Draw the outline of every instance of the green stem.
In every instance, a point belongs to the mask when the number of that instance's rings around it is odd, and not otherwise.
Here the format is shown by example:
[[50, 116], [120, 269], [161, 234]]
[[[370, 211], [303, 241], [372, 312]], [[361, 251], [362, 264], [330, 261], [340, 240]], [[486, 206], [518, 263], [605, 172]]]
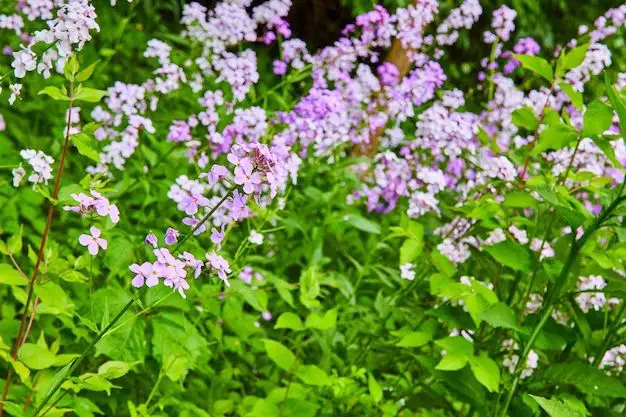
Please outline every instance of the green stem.
[[598, 367], [605, 353], [608, 349], [615, 334], [618, 326], [622, 323], [623, 319], [626, 314], [626, 300], [622, 300], [622, 305], [619, 310], [616, 318], [610, 327], [604, 338], [603, 342], [594, 359], [593, 364], [594, 367]]
[[37, 417], [39, 413], [52, 398], [61, 387], [65, 381], [85, 358], [87, 354], [109, 331], [113, 326], [132, 305], [136, 302], [138, 295], [134, 295], [118, 314], [113, 319], [96, 337], [75, 361], [71, 365], [64, 375], [55, 383], [46, 396], [34, 411], [31, 417]]

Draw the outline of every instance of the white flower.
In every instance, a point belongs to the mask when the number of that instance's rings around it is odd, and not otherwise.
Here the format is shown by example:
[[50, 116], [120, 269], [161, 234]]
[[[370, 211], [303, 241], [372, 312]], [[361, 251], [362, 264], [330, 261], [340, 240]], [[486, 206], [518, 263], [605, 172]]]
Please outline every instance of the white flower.
[[22, 87], [22, 84], [11, 84], [10, 83], [9, 88], [11, 90], [11, 94], [9, 98], [9, 103], [10, 105], [14, 104], [15, 101], [20, 95]]
[[250, 233], [248, 240], [251, 243], [257, 245], [262, 245], [264, 240], [264, 235], [260, 233], [253, 229]]
[[28, 71], [33, 71], [36, 67], [36, 55], [29, 49], [27, 48], [13, 53], [14, 60], [11, 65], [14, 69], [14, 73], [15, 77], [20, 78], [24, 77]]
[[400, 266], [401, 275], [401, 278], [411, 281], [415, 279], [415, 271], [412, 269], [414, 268], [413, 264], [409, 263], [406, 263]]
[[12, 170], [13, 180], [13, 185], [14, 187], [18, 187], [26, 173], [26, 172], [23, 167], [20, 166]]

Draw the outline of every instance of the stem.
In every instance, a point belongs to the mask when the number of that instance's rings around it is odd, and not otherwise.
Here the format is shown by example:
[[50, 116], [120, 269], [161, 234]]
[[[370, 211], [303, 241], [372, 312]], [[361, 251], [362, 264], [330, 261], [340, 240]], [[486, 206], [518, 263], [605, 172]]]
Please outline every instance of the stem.
[[[34, 268], [33, 275], [30, 281], [26, 299], [12, 355], [14, 361], [22, 344], [25, 340], [24, 333], [26, 326], [27, 319], [29, 316], [28, 310], [34, 293], [34, 288], [39, 272], [48, 236], [51, 226], [54, 210], [54, 204], [51, 203], [47, 214], [47, 218], [40, 244]], [[70, 130], [73, 99], [73, 82], [70, 82], [70, 89], [68, 109], [67, 125], [64, 144], [55, 180], [52, 196], [53, 200], [57, 200], [60, 187], [60, 183], [70, 142]], [[8, 372], [0, 402], [0, 417], [2, 417], [4, 410], [4, 402], [7, 398], [9, 389], [11, 385], [14, 368], [10, 367]]]
[[[72, 373], [76, 368], [84, 359], [89, 351], [106, 335], [121, 318], [126, 311], [133, 305], [138, 298], [138, 292], [123, 308], [104, 329], [96, 337], [85, 350], [81, 353], [80, 357], [75, 360], [67, 371], [51, 389], [43, 400], [34, 412], [31, 417], [37, 417], [39, 413], [51, 399], [60, 388], [65, 381]], [[181, 246], [189, 237], [193, 236], [193, 233], [207, 221], [212, 215], [230, 196], [236, 188], [232, 187], [229, 191], [209, 212], [193, 230], [180, 241], [172, 251], [175, 254]]]
[[609, 329], [603, 341], [603, 342], [594, 359], [593, 364], [594, 367], [598, 367], [605, 353], [609, 347], [614, 336], [618, 326], [620, 325], [623, 319], [626, 314], [626, 301], [622, 299], [622, 305], [619, 310], [616, 318]]
[[113, 326], [122, 316], [135, 302], [139, 295], [134, 295], [117, 315], [113, 319], [96, 337], [82, 353], [72, 364], [63, 377], [60, 378], [50, 390], [46, 396], [38, 406], [32, 415], [32, 417], [37, 417], [39, 413], [57, 392], [65, 381], [72, 373], [76, 368], [84, 359], [89, 351], [104, 337]]
[[202, 219], [181, 241], [179, 241], [177, 245], [173, 248], [172, 252], [176, 253], [179, 248], [202, 226], [203, 226], [220, 206], [231, 196], [234, 191], [236, 187], [233, 186], [227, 193]]

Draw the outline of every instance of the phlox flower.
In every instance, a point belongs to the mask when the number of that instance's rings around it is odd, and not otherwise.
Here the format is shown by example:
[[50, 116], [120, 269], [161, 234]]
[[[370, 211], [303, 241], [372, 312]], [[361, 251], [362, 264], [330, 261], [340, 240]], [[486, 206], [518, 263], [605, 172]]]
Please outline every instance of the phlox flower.
[[158, 280], [159, 276], [157, 267], [156, 269], [153, 264], [149, 262], [145, 262], [141, 265], [135, 264], [129, 265], [129, 269], [136, 274], [132, 281], [132, 285], [137, 288], [141, 288], [144, 284], [150, 287], [156, 286], [158, 284]]
[[107, 240], [100, 238], [101, 232], [97, 227], [93, 226], [90, 229], [91, 235], [85, 234], [81, 234], [79, 237], [79, 242], [82, 246], [86, 246], [90, 254], [94, 256], [98, 254], [99, 248], [106, 250], [108, 246]]
[[145, 237], [144, 241], [147, 246], [152, 246], [153, 248], [157, 248], [158, 244], [157, 236], [152, 233], [150, 233]]

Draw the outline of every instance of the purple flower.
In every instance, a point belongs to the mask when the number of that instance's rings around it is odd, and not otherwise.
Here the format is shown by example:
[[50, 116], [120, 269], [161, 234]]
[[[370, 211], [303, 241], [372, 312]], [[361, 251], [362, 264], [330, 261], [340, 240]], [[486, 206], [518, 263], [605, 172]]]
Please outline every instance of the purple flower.
[[228, 169], [221, 165], [212, 165], [211, 171], [208, 174], [204, 173], [200, 175], [200, 178], [207, 178], [209, 185], [213, 185], [222, 179], [227, 177], [230, 173]]
[[79, 243], [82, 245], [87, 247], [90, 254], [94, 256], [98, 254], [99, 248], [106, 250], [108, 245], [107, 240], [100, 238], [101, 232], [97, 227], [93, 226], [90, 229], [91, 235], [83, 234], [79, 235]]
[[188, 215], [193, 215], [197, 213], [200, 206], [205, 207], [209, 205], [209, 200], [203, 196], [199, 194], [193, 194], [183, 197], [183, 198], [178, 205], [179, 209], [184, 211]]
[[230, 284], [228, 280], [228, 275], [231, 271], [229, 264], [222, 256], [217, 255], [215, 251], [206, 254], [207, 261], [206, 266], [216, 270], [218, 277], [224, 282], [227, 287], [230, 287]]
[[157, 248], [158, 244], [158, 240], [156, 236], [152, 233], [147, 234], [144, 241], [147, 246], [152, 246], [153, 248]]
[[272, 315], [271, 312], [267, 311], [264, 311], [262, 314], [262, 316], [263, 320], [268, 321], [270, 321], [272, 319]]
[[215, 244], [218, 250], [222, 249], [221, 248], [221, 245], [224, 238], [224, 226], [223, 224], [220, 231], [214, 228], [210, 231], [212, 232], [210, 237], [211, 241]]
[[[200, 220], [199, 220], [192, 216], [193, 217], [185, 217], [182, 221], [184, 225], [190, 226], [193, 230], [200, 222]], [[197, 236], [205, 232], [207, 228], [206, 222], [196, 229], [193, 233], [194, 236]]]
[[248, 196], [244, 194], [243, 196], [238, 190], [233, 191], [232, 204], [232, 213], [231, 213], [233, 220], [237, 221], [243, 219], [247, 218], [249, 215], [249, 209], [247, 205]]
[[165, 236], [165, 242], [167, 245], [171, 245], [177, 242], [180, 234], [178, 230], [172, 228], [168, 228], [166, 231]]
[[234, 182], [239, 185], [243, 185], [243, 189], [246, 194], [250, 194], [254, 192], [257, 186], [261, 184], [261, 175], [257, 172], [253, 172], [253, 166], [252, 161], [248, 158], [244, 158], [239, 161], [239, 166], [236, 167], [234, 173], [235, 173]]
[[141, 265], [135, 264], [130, 265], [129, 268], [132, 272], [136, 274], [132, 281], [132, 285], [137, 288], [141, 288], [144, 284], [150, 287], [156, 286], [158, 283], [158, 273], [157, 269], [155, 269], [153, 264], [149, 262], [145, 262]]
[[275, 60], [273, 63], [273, 70], [274, 74], [279, 75], [285, 75], [287, 72], [287, 68], [288, 70], [287, 64], [283, 61], [279, 60]]

